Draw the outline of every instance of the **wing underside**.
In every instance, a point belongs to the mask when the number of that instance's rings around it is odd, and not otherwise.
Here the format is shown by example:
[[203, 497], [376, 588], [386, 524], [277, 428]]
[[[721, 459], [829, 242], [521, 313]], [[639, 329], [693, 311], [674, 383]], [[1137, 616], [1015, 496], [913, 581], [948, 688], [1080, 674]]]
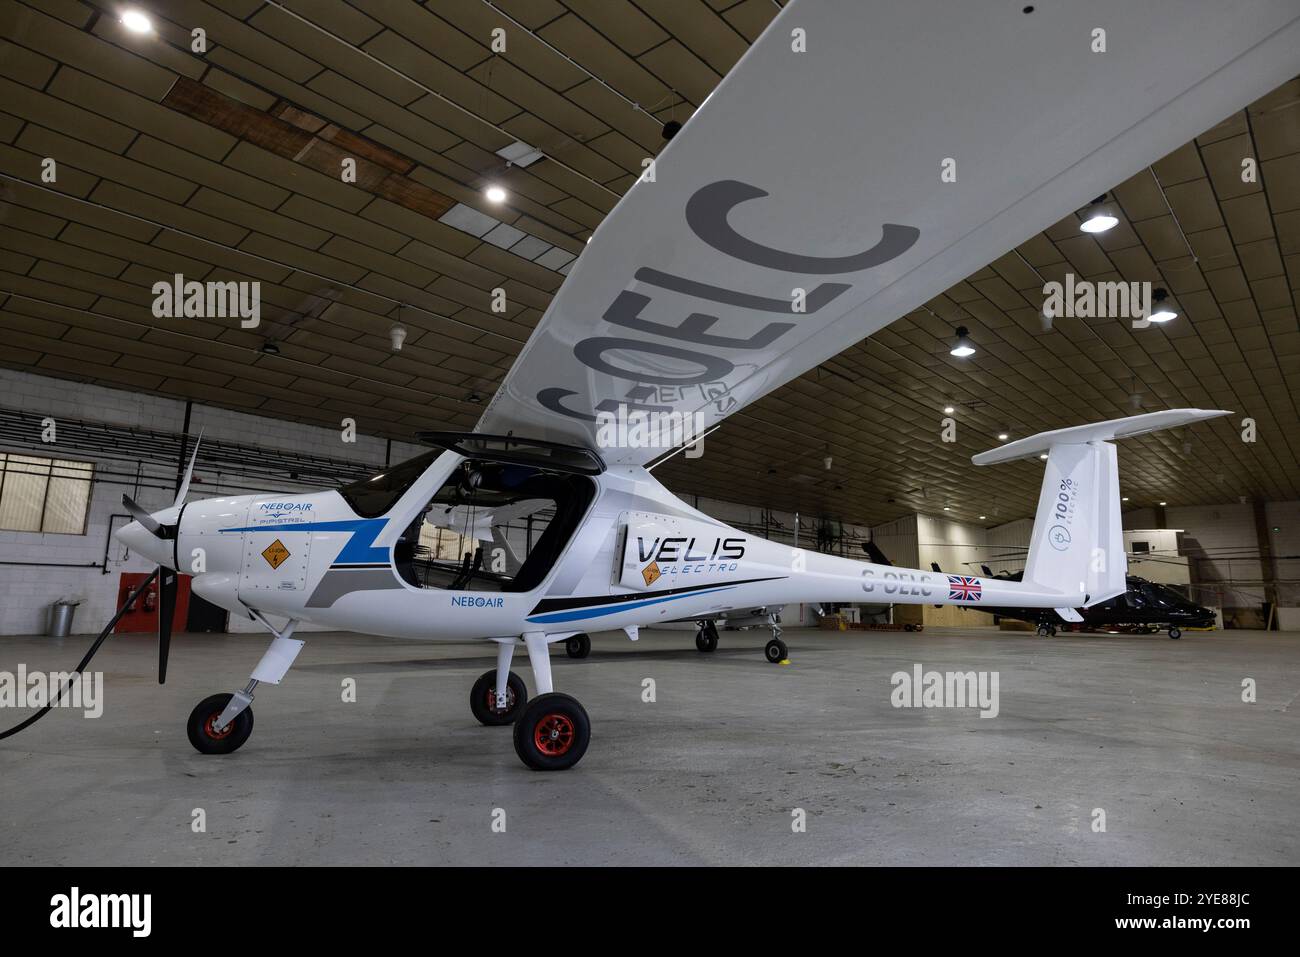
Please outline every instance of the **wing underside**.
[[[1296, 72], [1300, 17], [1294, 0], [1145, 0], [1043, 5], [1030, 14], [1007, 2], [796, 0], [788, 5], [597, 229], [482, 418], [478, 430], [585, 445], [611, 464], [643, 464], [924, 303], [1282, 82]], [[1106, 52], [1094, 52], [1098, 28], [1106, 30]]]

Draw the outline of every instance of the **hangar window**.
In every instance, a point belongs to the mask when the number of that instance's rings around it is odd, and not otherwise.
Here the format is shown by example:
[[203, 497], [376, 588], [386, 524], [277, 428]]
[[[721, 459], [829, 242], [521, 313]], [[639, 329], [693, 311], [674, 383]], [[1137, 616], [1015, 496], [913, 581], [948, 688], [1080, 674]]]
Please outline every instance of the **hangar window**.
[[395, 544], [395, 562], [400, 576], [416, 587], [484, 591], [527, 591], [540, 584], [568, 543], [594, 497], [594, 484], [582, 475], [558, 473], [529, 465], [467, 460], [457, 468]]
[[39, 457], [12, 453], [0, 453], [0, 529], [9, 530], [80, 535], [85, 533], [93, 474], [93, 463]]

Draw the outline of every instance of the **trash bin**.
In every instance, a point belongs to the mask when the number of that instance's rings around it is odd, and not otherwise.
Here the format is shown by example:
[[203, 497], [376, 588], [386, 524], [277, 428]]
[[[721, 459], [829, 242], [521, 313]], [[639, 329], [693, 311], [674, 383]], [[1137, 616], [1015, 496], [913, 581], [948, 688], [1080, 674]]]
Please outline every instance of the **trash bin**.
[[47, 637], [67, 637], [70, 633], [76, 607], [80, 604], [79, 600], [62, 599], [50, 605]]

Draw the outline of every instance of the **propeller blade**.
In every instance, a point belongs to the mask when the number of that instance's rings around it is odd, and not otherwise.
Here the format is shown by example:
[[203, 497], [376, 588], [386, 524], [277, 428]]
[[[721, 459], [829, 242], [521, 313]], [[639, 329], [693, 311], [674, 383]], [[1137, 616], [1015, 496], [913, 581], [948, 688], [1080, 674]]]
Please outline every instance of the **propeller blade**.
[[175, 499], [174, 506], [178, 507], [183, 504], [188, 492], [202, 436], [202, 430], [196, 440], [194, 448], [187, 468]]
[[135, 502], [128, 496], [124, 494], [122, 498], [122, 505], [135, 520], [148, 531], [158, 537], [162, 537], [161, 533], [162, 525], [149, 513]]
[[158, 605], [159, 623], [159, 684], [165, 684], [167, 670], [174, 614], [179, 581], [178, 574], [175, 570], [159, 566], [159, 601]]

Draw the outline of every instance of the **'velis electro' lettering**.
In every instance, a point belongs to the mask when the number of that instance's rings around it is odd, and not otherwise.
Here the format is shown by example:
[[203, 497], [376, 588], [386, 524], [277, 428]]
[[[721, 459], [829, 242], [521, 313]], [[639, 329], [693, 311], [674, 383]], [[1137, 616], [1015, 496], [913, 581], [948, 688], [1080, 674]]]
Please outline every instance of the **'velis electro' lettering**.
[[637, 537], [638, 558], [643, 563], [653, 560], [666, 563], [679, 562], [735, 561], [743, 558], [745, 551], [744, 538], [714, 538], [710, 546], [706, 540], [698, 540], [694, 537], [676, 537], [654, 538], [648, 542], [643, 537]]

